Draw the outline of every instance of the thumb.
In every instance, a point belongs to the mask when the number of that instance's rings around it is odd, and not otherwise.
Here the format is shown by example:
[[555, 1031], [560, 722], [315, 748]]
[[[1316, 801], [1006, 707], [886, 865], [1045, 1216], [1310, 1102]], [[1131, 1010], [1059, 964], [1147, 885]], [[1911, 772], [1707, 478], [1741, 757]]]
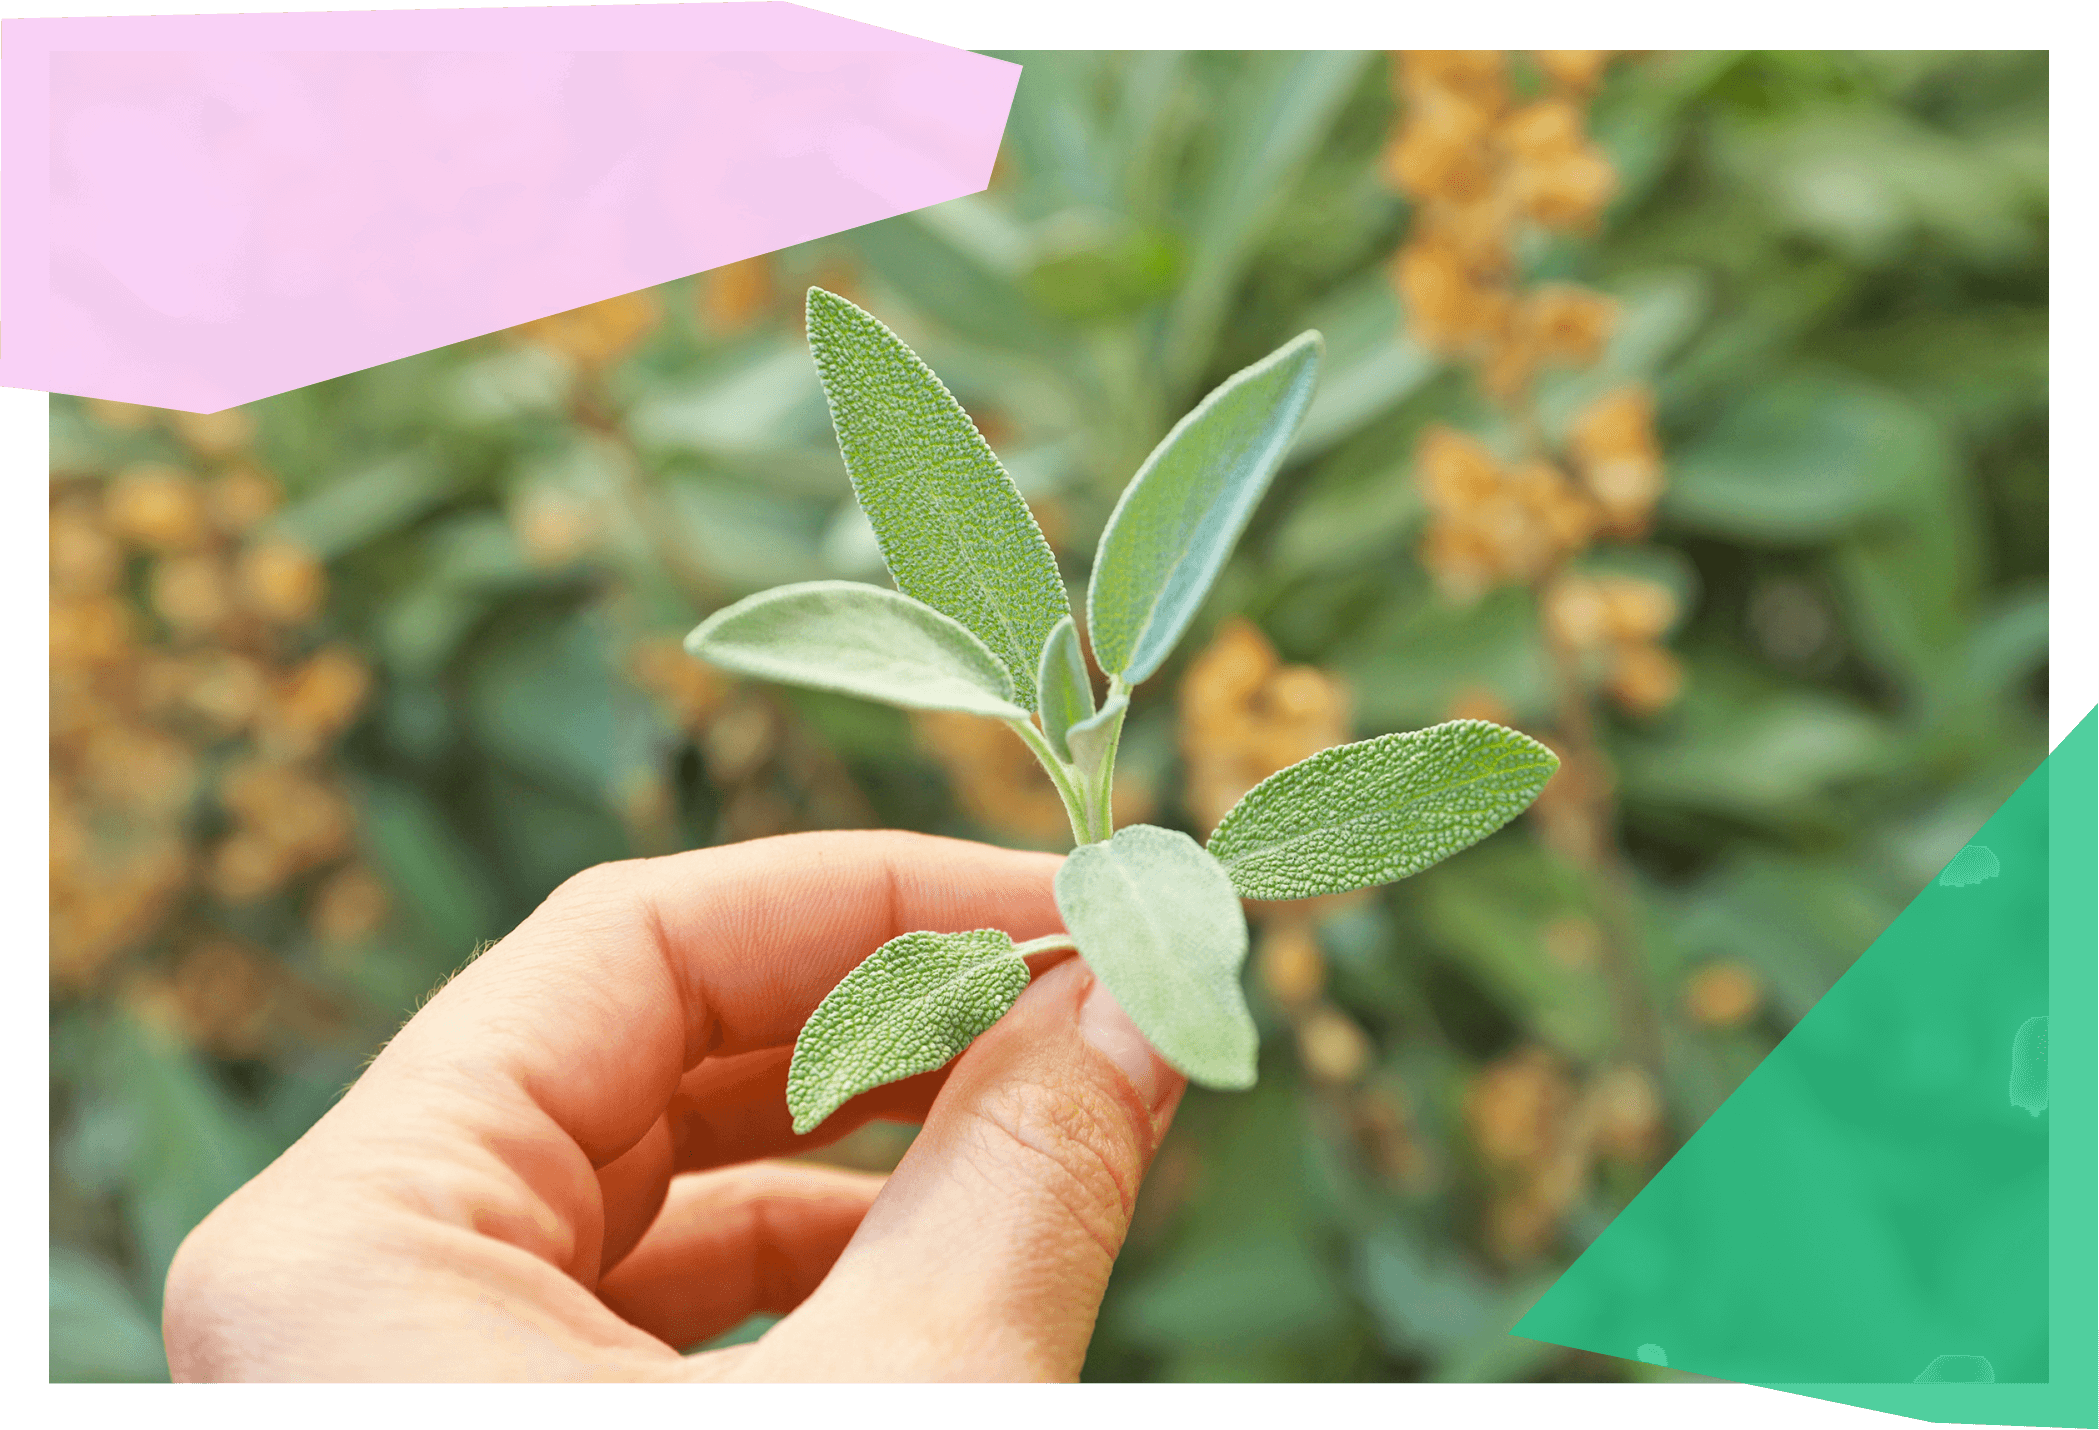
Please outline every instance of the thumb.
[[957, 1061], [919, 1134], [820, 1289], [764, 1339], [741, 1373], [788, 1377], [902, 1380], [1076, 1380], [1113, 1263], [1127, 1232], [1138, 1187], [1187, 1084], [1159, 1056], [1078, 957], [1042, 973], [1008, 1013]]

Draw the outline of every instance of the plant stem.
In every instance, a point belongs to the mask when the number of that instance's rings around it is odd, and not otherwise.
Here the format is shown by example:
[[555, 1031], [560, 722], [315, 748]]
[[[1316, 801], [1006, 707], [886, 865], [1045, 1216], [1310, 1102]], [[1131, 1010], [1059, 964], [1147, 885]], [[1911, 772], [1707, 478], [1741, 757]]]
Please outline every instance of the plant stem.
[[1015, 955], [1023, 958], [1031, 955], [1065, 949], [1077, 952], [1077, 945], [1069, 934], [1053, 934], [1024, 943], [1016, 944], [1014, 951]]
[[1115, 719], [1092, 786], [1087, 792], [1096, 840], [1108, 840], [1113, 834], [1112, 796], [1114, 770], [1119, 747], [1120, 733], [1127, 715], [1127, 689], [1119, 676], [1111, 676], [1105, 703], [1114, 703], [1119, 697], [1125, 701]]
[[1084, 797], [1074, 784], [1068, 767], [1058, 758], [1031, 719], [1005, 721], [1024, 741], [1050, 776], [1064, 804], [1076, 844], [1094, 842], [1090, 833]]

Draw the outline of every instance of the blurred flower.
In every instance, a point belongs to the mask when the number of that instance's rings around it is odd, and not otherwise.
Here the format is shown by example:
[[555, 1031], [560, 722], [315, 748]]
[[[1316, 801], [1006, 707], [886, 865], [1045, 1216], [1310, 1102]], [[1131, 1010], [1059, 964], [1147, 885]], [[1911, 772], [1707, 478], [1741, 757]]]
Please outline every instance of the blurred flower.
[[1393, 260], [1393, 280], [1404, 305], [1411, 335], [1426, 347], [1436, 352], [1453, 353], [1481, 347], [1507, 331], [1512, 301], [1472, 263], [1457, 245], [1431, 232], [1400, 250]]
[[1762, 1005], [1762, 989], [1757, 977], [1741, 964], [1731, 961], [1716, 961], [1701, 968], [1688, 979], [1684, 994], [1685, 1008], [1694, 1021], [1709, 1028], [1737, 1027], [1752, 1017]]
[[301, 625], [317, 614], [326, 593], [326, 575], [319, 560], [302, 546], [287, 540], [271, 539], [246, 547], [241, 554], [239, 569], [240, 589], [248, 609], [268, 623], [281, 626]]
[[1358, 1025], [1344, 1013], [1329, 1005], [1320, 1005], [1310, 1010], [1298, 1021], [1296, 1029], [1300, 1057], [1307, 1071], [1316, 1079], [1333, 1084], [1350, 1084], [1360, 1078], [1371, 1063], [1373, 1050], [1368, 1037]]
[[526, 556], [536, 567], [553, 568], [567, 565], [586, 553], [598, 540], [601, 524], [597, 513], [590, 502], [572, 493], [546, 486], [525, 493], [511, 508], [511, 523]]
[[1406, 1087], [1387, 1077], [1362, 1088], [1350, 1103], [1352, 1133], [1378, 1176], [1389, 1185], [1413, 1196], [1433, 1191], [1439, 1170], [1432, 1146], [1420, 1134]]
[[78, 786], [99, 804], [136, 814], [169, 816], [185, 808], [195, 793], [197, 773], [195, 755], [182, 741], [153, 728], [106, 720], [92, 726], [79, 765]]
[[706, 726], [700, 743], [709, 777], [718, 788], [726, 788], [745, 780], [773, 751], [777, 737], [774, 714], [768, 702], [750, 691], [740, 691]]
[[983, 827], [1036, 844], [1053, 844], [1069, 835], [1070, 824], [1061, 799], [1027, 747], [994, 721], [959, 712], [915, 712], [913, 717], [921, 748], [933, 756], [947, 773], [959, 805], [968, 817]]
[[1570, 1073], [1560, 1059], [1542, 1048], [1526, 1045], [1478, 1072], [1464, 1097], [1464, 1113], [1474, 1146], [1490, 1174], [1492, 1184], [1483, 1231], [1488, 1250], [1499, 1260], [1514, 1265], [1537, 1257], [1557, 1240], [1565, 1215], [1587, 1178], [1593, 1153], [1585, 1102], [1579, 1104]]
[[1461, 689], [1453, 699], [1445, 715], [1446, 720], [1476, 720], [1505, 725], [1512, 725], [1515, 717], [1506, 704], [1494, 691], [1484, 686], [1472, 685]]
[[[207, 484], [179, 466], [143, 463], [107, 481], [74, 478], [52, 488], [51, 726], [52, 813], [50, 961], [54, 992], [89, 995], [124, 958], [148, 955], [181, 917], [186, 939], [198, 937], [188, 895], [198, 877], [223, 903], [251, 903], [337, 858], [349, 847], [354, 816], [321, 756], [362, 699], [366, 676], [361, 663], [340, 648], [326, 648], [287, 670], [276, 669], [275, 644], [316, 611], [325, 588], [318, 561], [302, 549], [274, 542], [239, 550], [238, 543], [277, 503], [276, 483], [250, 464], [234, 464]], [[267, 956], [206, 934], [169, 976], [138, 976], [130, 984], [140, 1007], [165, 1014], [168, 1028], [233, 1056], [250, 1049], [246, 988]], [[166, 422], [194, 448], [224, 457], [253, 438], [246, 414], [164, 414]], [[214, 744], [251, 735], [261, 727], [274, 750], [286, 747], [310, 763], [255, 758], [253, 746], [237, 748], [216, 793], [231, 826], [205, 850], [210, 804], [203, 799], [220, 758]], [[143, 598], [180, 644], [157, 637], [133, 604], [117, 539], [150, 555]], [[315, 1028], [326, 1009], [305, 995], [283, 1006]], [[272, 635], [243, 613], [258, 604], [281, 624]]]
[[1628, 576], [1608, 575], [1599, 578], [1596, 584], [1604, 606], [1604, 625], [1610, 639], [1621, 644], [1643, 644], [1660, 638], [1676, 620], [1679, 610], [1676, 596], [1670, 589], [1656, 582]]
[[1533, 582], [1583, 545], [1593, 533], [1597, 517], [1587, 498], [1550, 463], [1532, 460], [1504, 468], [1478, 439], [1436, 424], [1424, 432], [1417, 454], [1417, 468], [1432, 518], [1421, 549], [1422, 560], [1448, 598], [1462, 602], [1474, 600], [1495, 586], [1510, 581]]
[[1684, 677], [1680, 660], [1666, 648], [1651, 644], [1622, 646], [1615, 652], [1604, 688], [1620, 706], [1634, 716], [1650, 716], [1674, 704], [1682, 692]]
[[1596, 1149], [1624, 1162], [1640, 1163], [1651, 1157], [1657, 1148], [1662, 1129], [1663, 1108], [1660, 1094], [1652, 1077], [1638, 1066], [1623, 1064], [1599, 1073], [1584, 1090], [1584, 1119]]
[[1569, 90], [1584, 92], [1595, 88], [1614, 53], [1609, 50], [1541, 50], [1532, 52], [1540, 67], [1554, 84]]
[[1495, 50], [1415, 50], [1398, 52], [1398, 92], [1402, 99], [1429, 92], [1482, 111], [1497, 111], [1507, 102], [1507, 52]]
[[78, 876], [61, 880], [59, 867], [53, 867], [50, 956], [52, 980], [59, 988], [79, 992], [95, 983], [115, 958], [153, 934], [189, 884], [190, 868], [186, 847], [177, 839], [162, 837], [122, 850], [99, 850], [91, 867], [74, 866], [65, 872]]
[[702, 728], [721, 704], [730, 685], [716, 670], [688, 654], [676, 637], [642, 639], [629, 649], [627, 663], [630, 675], [639, 686], [654, 696], [674, 725], [693, 733]]
[[1262, 928], [1256, 953], [1257, 974], [1263, 987], [1279, 1006], [1288, 1010], [1318, 997], [1325, 984], [1325, 960], [1310, 922], [1303, 919], [1269, 921]]
[[1569, 447], [1585, 485], [1602, 508], [1612, 533], [1629, 536], [1644, 535], [1663, 484], [1661, 456], [1654, 429], [1653, 395], [1642, 385], [1627, 385], [1604, 395], [1578, 414], [1569, 433]]
[[185, 551], [203, 543], [209, 531], [202, 486], [189, 472], [165, 464], [144, 462], [124, 470], [110, 483], [104, 499], [104, 511], [110, 530], [137, 548], [164, 552]]
[[286, 673], [277, 683], [268, 700], [259, 732], [261, 744], [275, 751], [299, 756], [315, 753], [348, 728], [363, 705], [371, 683], [370, 671], [362, 659], [343, 646], [331, 645], [318, 650], [300, 666]]
[[1511, 159], [1510, 184], [1518, 204], [1531, 219], [1552, 230], [1575, 230], [1593, 223], [1616, 188], [1616, 176], [1608, 161], [1587, 141], [1581, 110], [1567, 99], [1553, 98], [1534, 103], [1508, 114], [1496, 136]]
[[214, 939], [197, 946], [183, 956], [167, 986], [172, 995], [176, 1022], [187, 1042], [223, 1056], [244, 1056], [260, 1052], [276, 975], [274, 962], [229, 939]]
[[223, 840], [211, 851], [205, 875], [206, 883], [219, 902], [232, 906], [246, 906], [278, 891], [295, 873], [289, 853], [258, 833], [242, 830]]
[[1523, 331], [1542, 359], [1586, 367], [1599, 359], [1615, 325], [1617, 304], [1607, 296], [1570, 284], [1545, 284], [1526, 295], [1520, 312]]
[[1532, 732], [1560, 758], [1560, 766], [1533, 803], [1529, 812], [1545, 843], [1578, 865], [1590, 865], [1601, 854], [1607, 834], [1599, 822], [1601, 811], [1608, 811], [1616, 784], [1603, 755], [1596, 751], [1577, 752], [1563, 741]]
[[1408, 122], [1396, 133], [1382, 160], [1385, 176], [1400, 192], [1456, 202], [1483, 198], [1494, 178], [1487, 160], [1487, 140], [1499, 99], [1498, 94], [1486, 99], [1422, 83], [1408, 112]]
[[725, 335], [739, 333], [751, 327], [774, 303], [773, 257], [760, 255], [711, 270], [700, 275], [696, 288], [701, 319], [710, 332]]
[[123, 575], [124, 555], [89, 504], [72, 500], [53, 510], [50, 527], [50, 556], [53, 593], [71, 596], [96, 596], [114, 589]]
[[358, 865], [350, 865], [330, 875], [313, 896], [308, 915], [311, 930], [322, 942], [333, 945], [353, 944], [371, 936], [383, 926], [390, 910], [390, 899], [386, 887], [370, 870]]
[[1567, 284], [1549, 284], [1528, 295], [1517, 293], [1512, 256], [1520, 217], [1557, 230], [1591, 224], [1615, 186], [1615, 172], [1586, 139], [1582, 109], [1569, 97], [1587, 93], [1608, 57], [1598, 52], [1544, 52], [1539, 62], [1563, 94], [1511, 110], [1505, 53], [1496, 51], [1409, 51], [1399, 53], [1393, 76], [1404, 113], [1380, 160], [1386, 181], [1416, 202], [1408, 240], [1394, 256], [1392, 274], [1412, 337], [1432, 351], [1476, 359], [1485, 390], [1507, 403], [1521, 399], [1542, 363], [1593, 363], [1609, 331], [1613, 308], [1607, 299]]
[[100, 596], [83, 599], [65, 600], [53, 598], [50, 613], [50, 650], [53, 669], [104, 667], [121, 663], [132, 653], [136, 623], [131, 608], [114, 596]]
[[1607, 639], [1607, 607], [1599, 585], [1594, 579], [1568, 573], [1558, 578], [1541, 594], [1541, 605], [1547, 634], [1564, 648], [1574, 651], [1588, 651], [1600, 647]]
[[585, 370], [601, 368], [626, 354], [657, 326], [661, 318], [659, 300], [653, 288], [623, 295], [521, 324], [509, 330], [511, 336], [561, 354]]
[[1255, 625], [1236, 616], [1221, 624], [1211, 643], [1192, 660], [1179, 689], [1181, 746], [1186, 768], [1185, 804], [1203, 829], [1211, 829], [1249, 789], [1272, 773], [1350, 738], [1351, 702], [1338, 678], [1310, 666], [1282, 666], [1274, 648]]
[[256, 429], [255, 417], [244, 409], [236, 407], [209, 414], [200, 414], [171, 410], [165, 413], [166, 421], [179, 440], [199, 455], [210, 458], [223, 458], [244, 450], [252, 444]]
[[1486, 1066], [1474, 1077], [1464, 1096], [1464, 1115], [1475, 1147], [1488, 1164], [1519, 1168], [1537, 1168], [1552, 1152], [1573, 1099], [1573, 1090], [1561, 1060], [1540, 1047], [1526, 1046]]
[[103, 399], [83, 399], [83, 409], [91, 420], [112, 430], [126, 432], [139, 432], [149, 429], [159, 415], [158, 409]]
[[205, 554], [166, 557], [154, 564], [150, 581], [152, 608], [178, 637], [196, 639], [219, 633], [235, 615], [236, 603], [231, 574], [217, 556]]
[[206, 500], [212, 519], [225, 534], [235, 537], [244, 536], [273, 512], [281, 502], [282, 494], [277, 482], [267, 473], [252, 465], [243, 464], [234, 466], [213, 479], [207, 489]]
[[183, 709], [204, 719], [221, 735], [235, 735], [253, 725], [269, 692], [269, 676], [258, 660], [229, 651], [209, 651], [173, 670], [178, 686], [172, 693]]
[[347, 800], [315, 771], [298, 765], [257, 758], [242, 762], [227, 773], [220, 784], [220, 801], [236, 818], [236, 829], [214, 855], [214, 887], [231, 902], [243, 902], [275, 889], [287, 878], [334, 859], [347, 850], [354, 822]]

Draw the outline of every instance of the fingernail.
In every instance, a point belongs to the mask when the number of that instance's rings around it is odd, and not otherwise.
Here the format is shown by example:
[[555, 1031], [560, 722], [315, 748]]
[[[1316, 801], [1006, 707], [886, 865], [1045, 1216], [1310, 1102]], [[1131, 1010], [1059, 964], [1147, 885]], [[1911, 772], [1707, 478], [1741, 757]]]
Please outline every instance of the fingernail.
[[1097, 976], [1080, 1008], [1079, 1025], [1084, 1038], [1125, 1073], [1150, 1111], [1157, 1112], [1177, 1081], [1173, 1074]]

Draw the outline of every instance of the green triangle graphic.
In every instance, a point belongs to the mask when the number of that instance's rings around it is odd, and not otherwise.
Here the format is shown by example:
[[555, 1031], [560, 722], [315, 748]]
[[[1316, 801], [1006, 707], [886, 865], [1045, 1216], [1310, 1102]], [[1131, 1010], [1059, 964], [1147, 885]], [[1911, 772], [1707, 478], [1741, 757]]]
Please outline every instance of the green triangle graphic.
[[2099, 1424], [2099, 1055], [2095, 1055], [2095, 917], [2099, 848], [2095, 843], [2095, 711], [2081, 723], [1514, 1327], [1520, 1336], [1938, 1422], [2090, 1427]]

